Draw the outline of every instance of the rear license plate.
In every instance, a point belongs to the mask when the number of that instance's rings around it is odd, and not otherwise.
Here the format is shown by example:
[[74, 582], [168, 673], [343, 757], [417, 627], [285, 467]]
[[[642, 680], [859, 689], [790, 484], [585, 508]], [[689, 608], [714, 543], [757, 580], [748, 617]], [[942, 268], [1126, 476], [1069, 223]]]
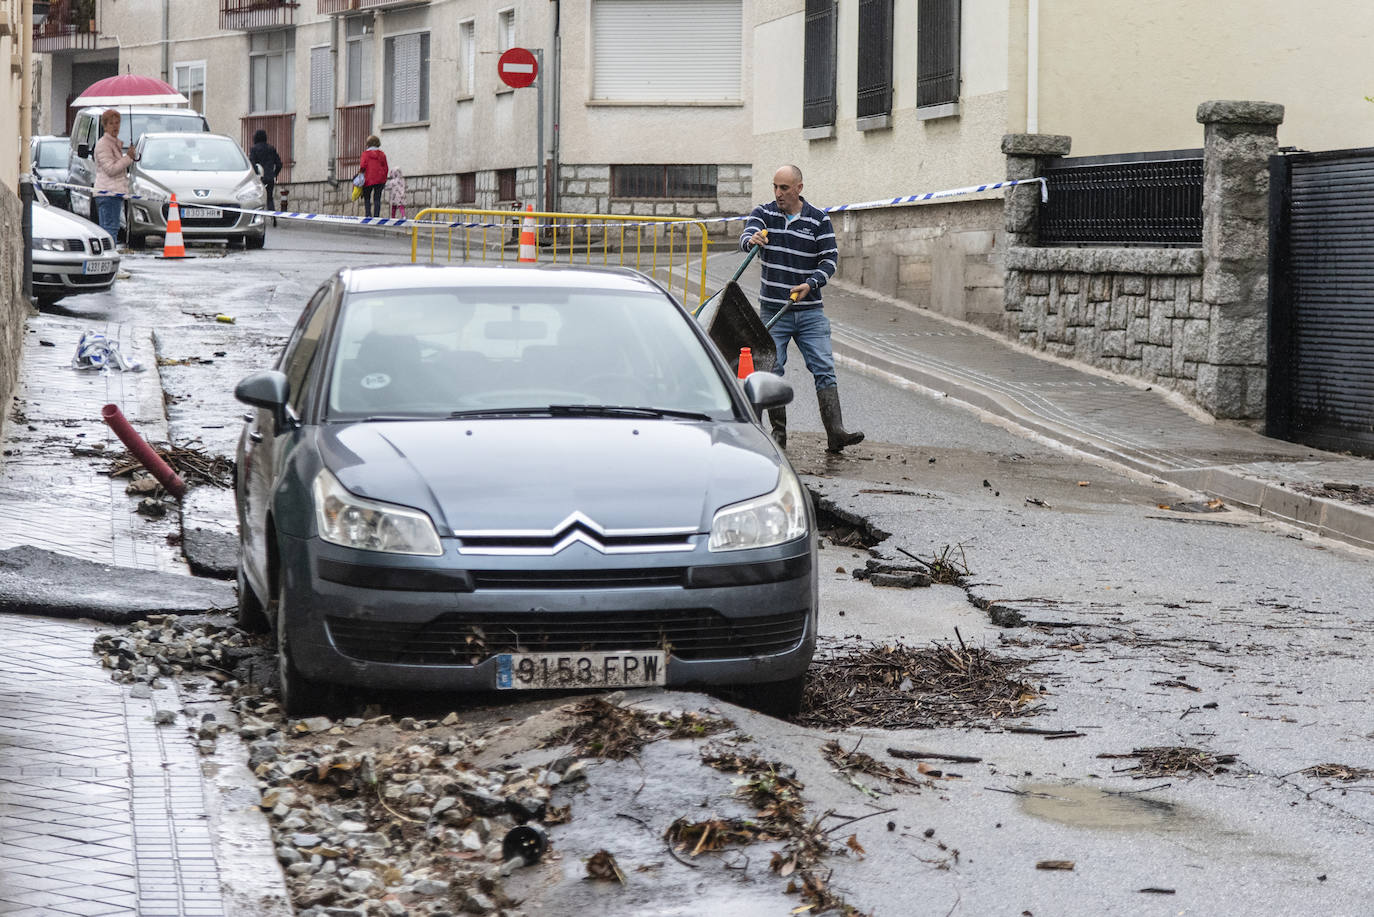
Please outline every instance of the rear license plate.
[[498, 668], [497, 689], [590, 688], [617, 688], [665, 685], [665, 653], [661, 651], [644, 652], [529, 653], [497, 655]]
[[87, 275], [109, 273], [113, 271], [113, 260], [93, 260], [84, 263], [83, 273]]
[[222, 217], [222, 211], [216, 208], [202, 207], [184, 207], [179, 209], [181, 210], [181, 216], [185, 218], [204, 219], [216, 219]]

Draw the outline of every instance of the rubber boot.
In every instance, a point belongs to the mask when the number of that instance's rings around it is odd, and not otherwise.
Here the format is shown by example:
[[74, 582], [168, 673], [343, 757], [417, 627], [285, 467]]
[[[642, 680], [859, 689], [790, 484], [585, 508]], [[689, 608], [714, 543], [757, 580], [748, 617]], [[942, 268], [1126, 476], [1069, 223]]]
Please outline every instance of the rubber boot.
[[772, 437], [779, 448], [785, 450], [787, 441], [787, 417], [785, 407], [770, 408], [767, 413], [770, 424]]
[[821, 418], [827, 434], [827, 452], [839, 454], [846, 446], [858, 444], [864, 440], [863, 432], [848, 432], [844, 429], [837, 385], [816, 390]]

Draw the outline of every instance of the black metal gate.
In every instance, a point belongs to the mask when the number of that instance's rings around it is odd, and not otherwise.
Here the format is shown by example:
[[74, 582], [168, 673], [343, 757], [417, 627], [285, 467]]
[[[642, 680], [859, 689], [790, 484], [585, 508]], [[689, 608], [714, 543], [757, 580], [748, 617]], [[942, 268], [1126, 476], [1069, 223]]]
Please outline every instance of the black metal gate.
[[1281, 155], [1271, 158], [1270, 323], [1266, 433], [1270, 435], [1323, 448], [1374, 456], [1374, 149]]

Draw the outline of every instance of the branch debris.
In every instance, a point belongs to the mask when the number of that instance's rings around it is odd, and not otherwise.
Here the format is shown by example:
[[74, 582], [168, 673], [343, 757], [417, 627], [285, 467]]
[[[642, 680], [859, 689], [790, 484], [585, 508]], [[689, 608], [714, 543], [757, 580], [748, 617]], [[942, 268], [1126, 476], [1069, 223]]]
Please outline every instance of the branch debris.
[[662, 739], [702, 738], [735, 728], [733, 723], [722, 718], [713, 718], [692, 712], [670, 713], [650, 713], [613, 704], [601, 698], [591, 698], [573, 707], [571, 711], [577, 722], [558, 730], [543, 740], [540, 747], [573, 745], [580, 756], [593, 756], [614, 760], [637, 756], [646, 743]]
[[1238, 759], [1236, 754], [1215, 754], [1191, 747], [1181, 746], [1160, 746], [1136, 749], [1129, 753], [1103, 753], [1096, 756], [1100, 759], [1129, 758], [1140, 759], [1136, 765], [1116, 772], [1131, 774], [1135, 779], [1159, 777], [1191, 773], [1201, 773], [1212, 776], [1229, 770], [1224, 765], [1235, 763]]

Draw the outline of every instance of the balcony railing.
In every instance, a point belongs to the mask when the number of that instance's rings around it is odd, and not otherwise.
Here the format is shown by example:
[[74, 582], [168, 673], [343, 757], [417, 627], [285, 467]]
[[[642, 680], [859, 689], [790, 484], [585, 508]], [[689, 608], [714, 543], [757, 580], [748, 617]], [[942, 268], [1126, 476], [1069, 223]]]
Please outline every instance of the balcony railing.
[[98, 34], [92, 6], [86, 7], [68, 2], [55, 2], [50, 5], [44, 21], [33, 26], [34, 51], [46, 53], [69, 50], [92, 50], [96, 48]]
[[220, 0], [220, 29], [246, 31], [293, 26], [295, 11], [299, 4], [293, 0]]
[[[241, 118], [241, 130], [242, 146], [245, 151], [250, 150], [253, 143], [252, 138], [256, 131], [261, 129], [266, 131], [268, 141], [277, 151], [283, 162], [283, 168], [277, 179], [277, 184], [284, 184], [290, 181], [292, 167], [294, 163], [294, 129], [295, 113], [284, 114], [252, 115]], [[269, 209], [276, 209], [276, 202], [269, 202]]]
[[336, 169], [335, 174], [339, 180], [350, 180], [358, 170], [360, 158], [367, 138], [373, 131], [374, 104], [367, 104], [343, 106], [336, 109], [337, 125]]
[[337, 14], [357, 11], [421, 5], [427, 4], [430, 0], [317, 0], [317, 12], [321, 14]]

